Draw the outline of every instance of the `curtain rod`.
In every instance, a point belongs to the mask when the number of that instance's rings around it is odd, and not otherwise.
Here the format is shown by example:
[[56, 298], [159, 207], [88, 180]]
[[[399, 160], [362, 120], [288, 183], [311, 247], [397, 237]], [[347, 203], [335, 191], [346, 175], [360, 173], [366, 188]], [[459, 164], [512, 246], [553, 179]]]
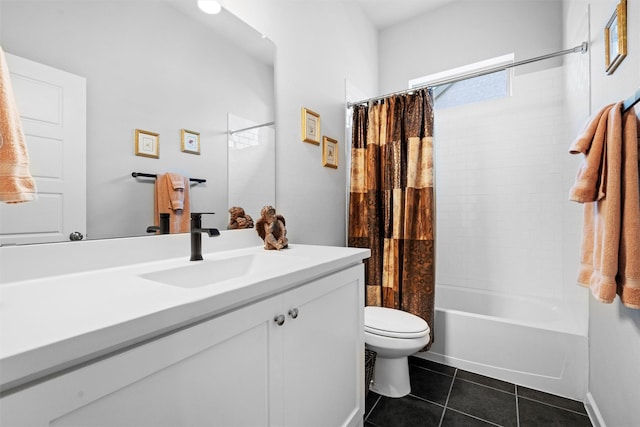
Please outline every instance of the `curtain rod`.
[[231, 131], [229, 131], [230, 136], [231, 135], [244, 131], [250, 130], [262, 127], [270, 126], [275, 124], [275, 121], [270, 121], [272, 122], [269, 122], [240, 129]]
[[586, 53], [588, 49], [588, 43], [586, 41], [576, 47], [540, 56], [490, 68], [480, 71], [472, 72], [455, 77], [443, 79], [431, 82], [427, 84], [408, 89], [366, 99], [360, 101], [347, 103], [347, 109], [357, 105], [383, 99], [391, 96], [405, 94], [427, 87], [433, 87], [465, 80], [485, 75], [515, 67], [572, 53]]

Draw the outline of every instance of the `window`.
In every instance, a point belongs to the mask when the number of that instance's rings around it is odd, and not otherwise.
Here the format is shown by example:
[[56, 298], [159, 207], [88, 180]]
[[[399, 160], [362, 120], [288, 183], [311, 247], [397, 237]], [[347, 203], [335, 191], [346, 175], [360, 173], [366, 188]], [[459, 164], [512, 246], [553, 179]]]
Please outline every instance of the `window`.
[[433, 87], [434, 100], [436, 108], [447, 108], [509, 96], [511, 92], [511, 70], [503, 70], [446, 84], [446, 81], [474, 73], [489, 70], [493, 68], [513, 63], [514, 55], [509, 54], [434, 74], [410, 80], [409, 84], [410, 88], [427, 85]]

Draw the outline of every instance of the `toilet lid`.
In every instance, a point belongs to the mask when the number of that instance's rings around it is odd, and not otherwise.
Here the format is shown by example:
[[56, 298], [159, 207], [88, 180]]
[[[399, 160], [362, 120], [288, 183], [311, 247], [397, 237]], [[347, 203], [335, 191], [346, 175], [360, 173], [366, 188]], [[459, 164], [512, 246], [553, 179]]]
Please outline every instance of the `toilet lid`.
[[384, 307], [366, 306], [364, 312], [364, 317], [365, 331], [369, 333], [390, 337], [403, 338], [416, 338], [424, 336], [429, 333], [430, 329], [426, 321], [419, 317], [410, 313], [399, 310]]

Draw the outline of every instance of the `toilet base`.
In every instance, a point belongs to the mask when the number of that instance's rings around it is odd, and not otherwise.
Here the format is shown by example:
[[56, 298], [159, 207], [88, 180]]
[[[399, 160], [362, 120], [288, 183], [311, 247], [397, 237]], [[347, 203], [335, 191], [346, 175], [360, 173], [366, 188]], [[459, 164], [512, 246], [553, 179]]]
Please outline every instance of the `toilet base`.
[[408, 361], [408, 357], [392, 358], [382, 358], [378, 355], [375, 366], [373, 384], [369, 389], [383, 396], [394, 398], [401, 397], [408, 395], [411, 390], [409, 374]]

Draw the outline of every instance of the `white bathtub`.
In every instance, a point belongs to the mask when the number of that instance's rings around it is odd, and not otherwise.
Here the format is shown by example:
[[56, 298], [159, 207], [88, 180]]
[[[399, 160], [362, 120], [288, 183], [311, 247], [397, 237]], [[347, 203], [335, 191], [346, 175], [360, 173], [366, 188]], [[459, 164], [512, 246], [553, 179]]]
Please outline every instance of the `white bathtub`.
[[430, 351], [415, 354], [419, 357], [546, 392], [583, 401], [586, 394], [587, 376], [587, 340], [586, 333], [575, 320], [577, 313], [567, 305], [531, 298], [516, 297], [439, 284], [436, 289], [435, 340]]

